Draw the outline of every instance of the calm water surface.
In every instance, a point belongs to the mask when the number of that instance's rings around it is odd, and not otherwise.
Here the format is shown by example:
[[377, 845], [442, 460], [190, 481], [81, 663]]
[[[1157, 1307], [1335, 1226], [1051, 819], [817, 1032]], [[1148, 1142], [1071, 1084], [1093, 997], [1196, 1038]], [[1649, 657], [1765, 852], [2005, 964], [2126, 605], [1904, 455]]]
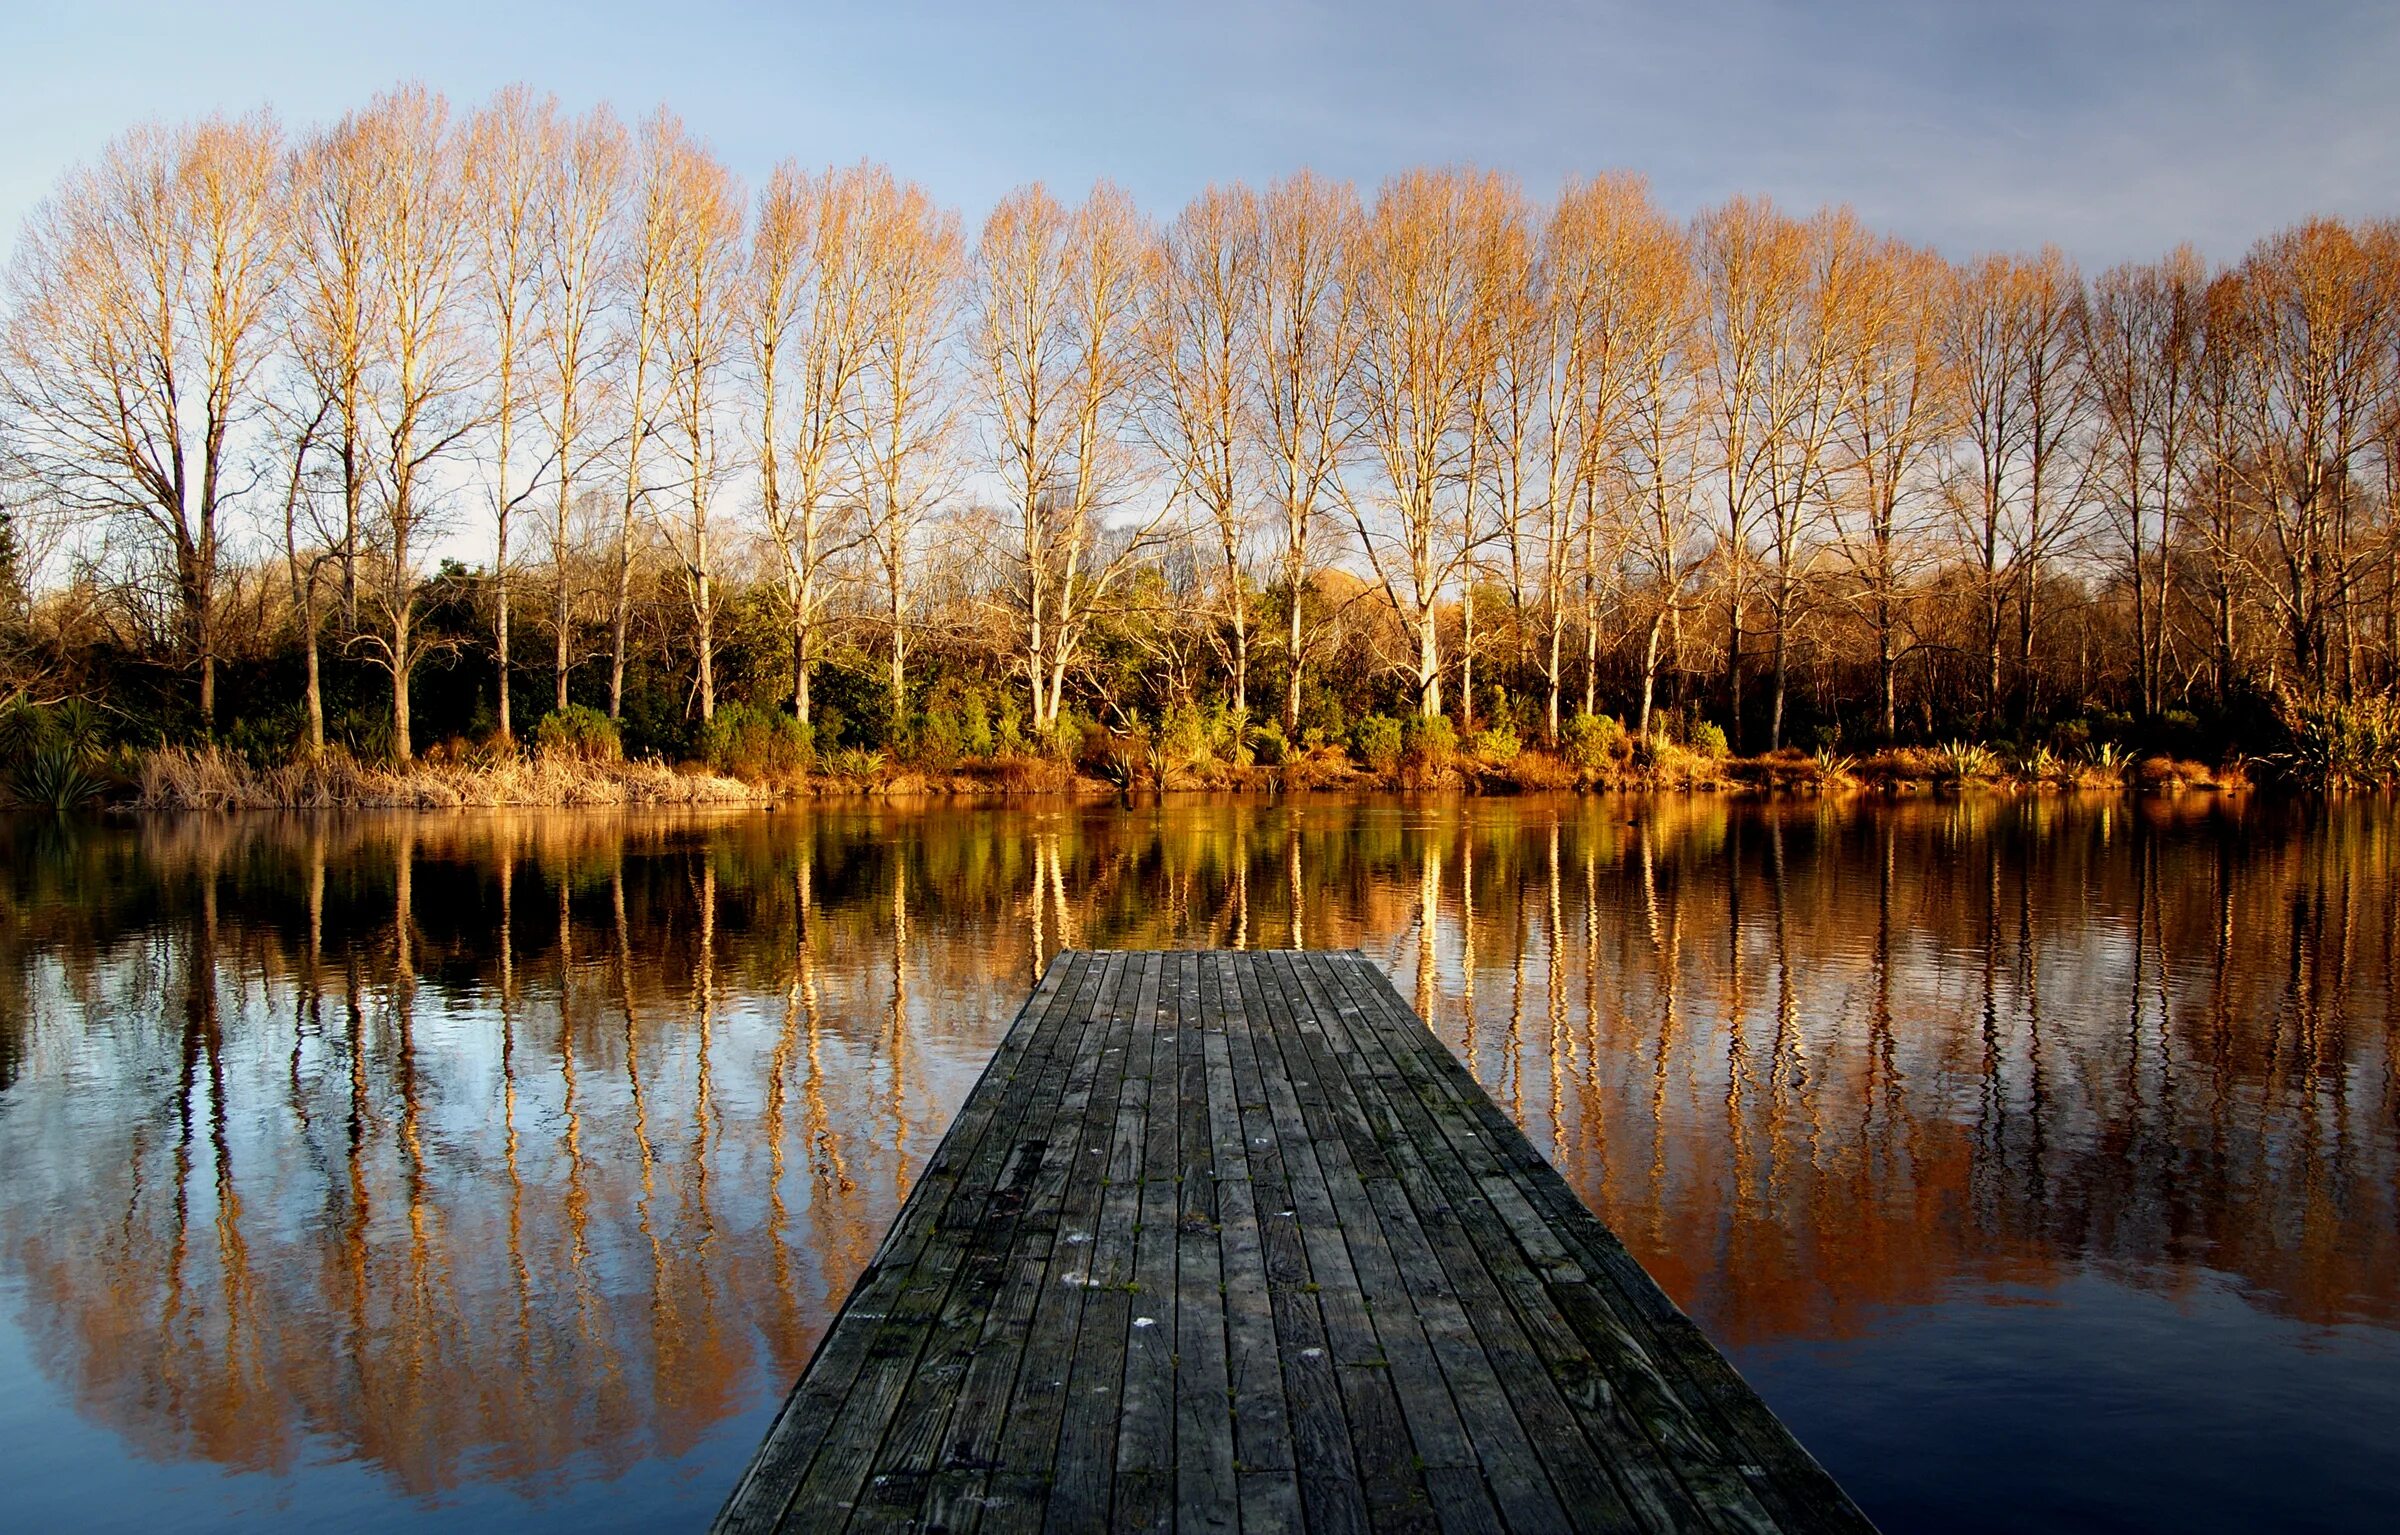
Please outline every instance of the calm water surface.
[[1356, 945], [1378, 960], [1590, 1203], [1886, 1529], [2380, 1530], [2400, 1496], [2400, 1061], [2391, 1002], [2400, 954], [2400, 817], [2389, 807], [1973, 800], [1864, 808], [1534, 800], [795, 812], [703, 819], [586, 814], [0, 824], [0, 1424], [14, 1528], [202, 1529], [288, 1520], [385, 1531], [492, 1521], [567, 1531], [700, 1525], [721, 1499], [1046, 959], [1060, 946]]

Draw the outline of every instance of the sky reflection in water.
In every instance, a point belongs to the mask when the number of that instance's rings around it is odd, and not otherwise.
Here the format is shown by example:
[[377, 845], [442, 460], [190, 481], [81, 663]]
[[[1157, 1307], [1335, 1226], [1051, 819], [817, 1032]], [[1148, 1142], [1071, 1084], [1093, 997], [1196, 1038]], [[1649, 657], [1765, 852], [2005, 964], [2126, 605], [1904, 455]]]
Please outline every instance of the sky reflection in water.
[[2184, 802], [1921, 801], [1886, 807], [1562, 800], [795, 812], [708, 819], [567, 814], [0, 824], [0, 1426], [16, 1451], [12, 1519], [149, 1529], [218, 1527], [267, 1517], [399, 1530], [475, 1516], [574, 1531], [703, 1522], [723, 1495], [1043, 963], [1059, 946], [1356, 945], [1378, 960], [1583, 1195], [1886, 1528], [2374, 1528], [2400, 1487], [2382, 1429], [2400, 1418], [2400, 1221], [2393, 1036], [2395, 817], [2387, 807], [2224, 806]]

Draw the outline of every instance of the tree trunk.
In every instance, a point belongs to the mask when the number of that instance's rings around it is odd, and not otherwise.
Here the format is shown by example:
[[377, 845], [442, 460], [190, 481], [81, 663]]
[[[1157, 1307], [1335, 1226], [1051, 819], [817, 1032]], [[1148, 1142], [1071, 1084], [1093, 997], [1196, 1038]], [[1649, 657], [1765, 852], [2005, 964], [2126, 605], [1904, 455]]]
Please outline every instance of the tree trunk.
[[1304, 582], [1296, 571], [1289, 580], [1289, 624], [1287, 636], [1287, 651], [1289, 662], [1285, 706], [1285, 729], [1287, 735], [1296, 745], [1300, 728], [1299, 722], [1302, 700], [1302, 604]]
[[1419, 712], [1421, 718], [1430, 719], [1441, 714], [1440, 668], [1435, 608], [1429, 603], [1419, 617], [1419, 655], [1418, 662]]
[[1661, 658], [1661, 642], [1671, 609], [1662, 607], [1650, 623], [1647, 637], [1635, 735], [1637, 742], [1647, 743], [1650, 737], [1651, 723], [1655, 694], [1655, 685]]
[[696, 681], [701, 721], [705, 725], [713, 721], [714, 708], [713, 629], [713, 591], [710, 578], [705, 569], [697, 576], [696, 625], [697, 670]]
[[1887, 596], [1879, 599], [1877, 621], [1879, 689], [1882, 739], [1888, 743], [1896, 739], [1896, 668], [1891, 637], [1890, 601]]
[[392, 691], [393, 756], [398, 763], [405, 765], [413, 760], [409, 690], [409, 648], [413, 642], [408, 602], [404, 599], [395, 604], [392, 628], [392, 653], [391, 657]]
[[905, 637], [903, 620], [905, 607], [904, 589], [896, 572], [890, 580], [888, 591], [888, 608], [892, 630], [889, 675], [890, 703], [890, 727], [896, 733], [905, 721]]
[[1229, 549], [1227, 553], [1227, 573], [1229, 606], [1233, 627], [1232, 706], [1237, 716], [1246, 718], [1247, 708], [1246, 690], [1249, 633], [1248, 629], [1245, 597], [1241, 587], [1240, 573], [1235, 553]]
[[1462, 603], [1463, 627], [1461, 653], [1462, 675], [1461, 700], [1461, 718], [1462, 734], [1472, 733], [1474, 729], [1473, 667], [1475, 649], [1475, 603], [1471, 574]]
[[1728, 658], [1728, 699], [1729, 715], [1727, 733], [1734, 752], [1739, 753], [1742, 746], [1742, 637], [1743, 603], [1737, 576], [1730, 606]]
[[1785, 630], [1785, 615], [1778, 614], [1772, 654], [1772, 686], [1769, 751], [1781, 750], [1783, 742], [1782, 732], [1786, 705], [1788, 652]]
[[321, 685], [320, 626], [316, 603], [313, 570], [302, 605], [306, 641], [305, 668], [305, 701], [308, 723], [310, 756], [317, 757], [324, 753], [324, 711]]
[[513, 740], [510, 693], [510, 596], [508, 582], [508, 538], [511, 509], [508, 494], [508, 467], [511, 432], [507, 382], [504, 377], [497, 452], [494, 574], [496, 602], [495, 628], [496, 706], [497, 741], [506, 744]]
[[631, 590], [632, 546], [632, 504], [629, 500], [624, 510], [621, 528], [613, 623], [609, 715], [612, 720], [621, 720], [625, 672]]
[[1546, 743], [1554, 748], [1561, 736], [1562, 682], [1564, 613], [1554, 596], [1550, 613], [1547, 660]]

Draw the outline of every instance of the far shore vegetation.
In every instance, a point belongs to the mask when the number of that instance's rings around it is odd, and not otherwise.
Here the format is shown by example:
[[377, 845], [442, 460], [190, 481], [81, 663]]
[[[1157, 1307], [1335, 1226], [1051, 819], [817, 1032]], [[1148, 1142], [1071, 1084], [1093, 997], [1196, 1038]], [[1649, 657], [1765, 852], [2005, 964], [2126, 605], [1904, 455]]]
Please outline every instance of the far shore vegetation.
[[0, 798], [50, 807], [747, 803], [785, 796], [1347, 788], [1539, 789], [2360, 788], [2400, 783], [2400, 222], [2307, 220], [2218, 265], [2188, 249], [2087, 275], [2056, 250], [1937, 254], [1865, 227], [1852, 213], [1740, 199], [1679, 218], [1627, 173], [1573, 180], [1542, 199], [1495, 172], [1415, 169], [1370, 191], [1303, 172], [1263, 187], [1221, 184], [1162, 216], [1113, 187], [1014, 190], [975, 226], [884, 166], [787, 163], [749, 189], [664, 109], [632, 125], [512, 87], [467, 110], [412, 85], [303, 130], [262, 115], [140, 125], [63, 178], [18, 236], [0, 297]]

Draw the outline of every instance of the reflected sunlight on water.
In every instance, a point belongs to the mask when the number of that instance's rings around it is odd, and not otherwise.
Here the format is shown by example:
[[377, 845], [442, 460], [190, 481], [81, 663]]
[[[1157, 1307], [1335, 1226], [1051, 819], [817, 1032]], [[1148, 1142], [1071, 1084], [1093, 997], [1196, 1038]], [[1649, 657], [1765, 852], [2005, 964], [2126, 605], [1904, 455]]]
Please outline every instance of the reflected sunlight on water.
[[1697, 801], [1201, 802], [1144, 808], [834, 809], [706, 818], [565, 813], [0, 823], [0, 1424], [19, 1445], [24, 1516], [145, 1527], [327, 1518], [396, 1529], [484, 1514], [547, 1529], [701, 1522], [720, 1500], [1045, 960], [1061, 946], [1361, 946], [1586, 1197], [1887, 1528], [2004, 1528], [2049, 1518], [2161, 1528], [2371, 1524], [2400, 1483], [2372, 1428], [2400, 1413], [2400, 1164], [2393, 1040], [2395, 818], [2386, 807], [2227, 807], [2186, 801], [1937, 800], [1852, 808]]

